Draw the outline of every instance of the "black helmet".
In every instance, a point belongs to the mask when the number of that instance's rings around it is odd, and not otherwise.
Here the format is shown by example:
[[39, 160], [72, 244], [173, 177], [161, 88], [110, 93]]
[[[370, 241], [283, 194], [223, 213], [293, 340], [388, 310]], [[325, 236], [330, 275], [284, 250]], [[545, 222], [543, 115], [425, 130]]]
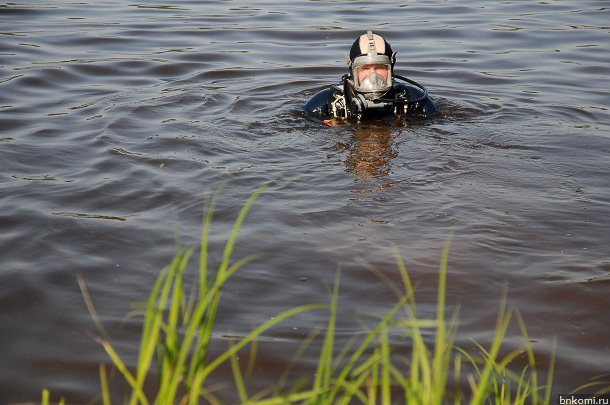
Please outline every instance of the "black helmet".
[[392, 87], [393, 68], [396, 54], [392, 49], [390, 45], [384, 38], [369, 31], [367, 33], [360, 36], [354, 42], [347, 57], [351, 80], [349, 82], [355, 92], [360, 93], [367, 99], [371, 100], [383, 97]]
[[377, 52], [387, 56], [391, 60], [394, 55], [390, 44], [382, 37], [380, 35], [374, 34], [370, 31], [366, 32], [368, 33], [360, 36], [355, 40], [350, 50], [349, 57], [350, 61], [353, 63], [355, 58], [368, 54], [368, 35], [371, 34], [375, 42]]

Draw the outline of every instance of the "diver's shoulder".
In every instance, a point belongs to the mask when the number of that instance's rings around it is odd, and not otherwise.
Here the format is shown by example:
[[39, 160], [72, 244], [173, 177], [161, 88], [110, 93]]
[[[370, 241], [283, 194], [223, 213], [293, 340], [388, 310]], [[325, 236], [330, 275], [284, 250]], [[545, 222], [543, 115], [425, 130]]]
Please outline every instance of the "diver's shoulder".
[[436, 102], [428, 93], [425, 87], [419, 83], [403, 77], [398, 78], [402, 80], [394, 82], [394, 91], [404, 94], [409, 101], [417, 102], [417, 110], [427, 115], [430, 115], [438, 112], [438, 106]]
[[393, 85], [394, 91], [398, 93], [402, 93], [407, 95], [408, 99], [413, 100], [420, 98], [427, 94], [427, 92], [423, 86], [417, 86], [408, 82], [396, 81]]
[[331, 102], [338, 96], [336, 95], [342, 94], [342, 89], [340, 85], [332, 85], [315, 93], [303, 106], [303, 110], [310, 113], [320, 114], [324, 115], [328, 113], [328, 107]]
[[319, 91], [315, 94], [307, 101], [303, 107], [303, 110], [310, 113], [317, 113], [321, 112], [322, 108], [326, 106], [330, 98], [331, 92], [331, 88], [327, 88]]

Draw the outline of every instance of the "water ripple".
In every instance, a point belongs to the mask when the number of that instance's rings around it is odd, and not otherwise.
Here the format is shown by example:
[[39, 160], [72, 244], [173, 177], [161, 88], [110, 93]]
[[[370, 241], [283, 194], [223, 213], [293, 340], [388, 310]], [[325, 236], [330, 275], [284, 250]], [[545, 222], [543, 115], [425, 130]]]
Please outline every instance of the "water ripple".
[[[548, 354], [552, 335], [559, 336], [557, 391], [572, 390], [575, 374], [585, 379], [610, 368], [603, 355], [610, 337], [603, 323], [608, 300], [609, 139], [607, 75], [608, 11], [604, 1], [520, 2], [431, 1], [422, 3], [379, 1], [372, 10], [368, 1], [198, 2], [185, 0], [170, 3], [53, 3], [0, 5], [0, 175], [2, 263], [0, 362], [0, 397], [9, 402], [23, 402], [43, 386], [75, 403], [88, 402], [97, 392], [98, 364], [106, 358], [89, 338], [73, 332], [91, 327], [74, 278], [78, 272], [90, 283], [101, 317], [127, 350], [134, 348], [140, 320], [120, 324], [130, 305], [143, 301], [157, 272], [172, 258], [178, 236], [180, 245], [197, 245], [204, 200], [225, 184], [210, 241], [211, 257], [219, 257], [238, 210], [257, 186], [270, 183], [244, 224], [238, 239], [237, 256], [263, 252], [262, 258], [233, 280], [214, 339], [239, 337], [283, 308], [327, 300], [326, 288], [338, 264], [343, 268], [341, 301], [346, 305], [337, 336], [340, 343], [358, 332], [354, 318], [362, 311], [381, 313], [392, 303], [386, 287], [355, 258], [360, 257], [398, 282], [391, 246], [400, 249], [421, 295], [421, 310], [432, 313], [440, 251], [449, 234], [454, 235], [450, 258], [448, 302], [462, 305], [458, 343], [477, 337], [486, 345], [499, 293], [504, 289], [526, 319], [538, 351]], [[332, 128], [302, 114], [303, 102], [348, 71], [343, 55], [365, 28], [384, 34], [398, 53], [396, 71], [424, 84], [442, 111], [432, 120], [384, 121]], [[251, 383], [264, 386], [292, 357], [308, 328], [325, 324], [320, 314], [310, 314], [263, 338], [260, 363], [270, 367]], [[317, 354], [302, 358], [303, 371], [316, 362]], [[514, 344], [519, 334], [509, 334], [508, 341]]]

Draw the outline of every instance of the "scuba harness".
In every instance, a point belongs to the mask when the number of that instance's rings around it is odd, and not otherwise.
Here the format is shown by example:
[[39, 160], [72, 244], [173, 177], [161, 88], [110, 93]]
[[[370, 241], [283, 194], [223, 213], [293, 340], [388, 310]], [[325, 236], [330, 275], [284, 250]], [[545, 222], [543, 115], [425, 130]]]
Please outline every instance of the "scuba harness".
[[397, 88], [392, 88], [388, 93], [393, 93], [389, 98], [387, 93], [378, 98], [370, 100], [354, 90], [353, 83], [349, 75], [342, 76], [342, 83], [336, 86], [330, 106], [330, 111], [335, 118], [355, 118], [359, 121], [366, 114], [378, 112], [390, 112], [396, 115], [402, 115], [411, 112], [417, 111], [423, 103], [427, 100], [428, 96], [426, 88], [422, 85], [415, 81], [399, 75], [393, 75], [393, 79], [397, 79], [412, 85], [421, 91], [421, 95], [412, 99], [409, 96], [407, 88], [400, 86]]

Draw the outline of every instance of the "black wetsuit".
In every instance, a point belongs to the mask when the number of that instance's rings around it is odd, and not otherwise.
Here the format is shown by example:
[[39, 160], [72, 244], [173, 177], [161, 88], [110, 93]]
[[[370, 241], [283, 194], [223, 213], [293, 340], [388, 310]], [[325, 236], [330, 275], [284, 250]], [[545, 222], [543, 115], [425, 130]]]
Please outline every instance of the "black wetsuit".
[[392, 88], [383, 97], [381, 101], [368, 103], [375, 108], [356, 109], [350, 99], [349, 88], [344, 82], [318, 92], [302, 108], [307, 112], [323, 119], [336, 118], [359, 118], [373, 116], [404, 115], [414, 114], [422, 116], [430, 116], [438, 111], [435, 101], [428, 95], [424, 87], [415, 82], [400, 76], [395, 76]]

